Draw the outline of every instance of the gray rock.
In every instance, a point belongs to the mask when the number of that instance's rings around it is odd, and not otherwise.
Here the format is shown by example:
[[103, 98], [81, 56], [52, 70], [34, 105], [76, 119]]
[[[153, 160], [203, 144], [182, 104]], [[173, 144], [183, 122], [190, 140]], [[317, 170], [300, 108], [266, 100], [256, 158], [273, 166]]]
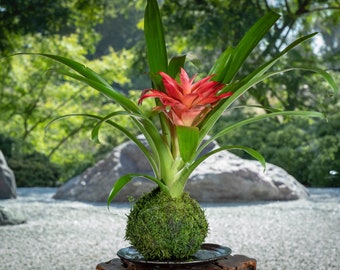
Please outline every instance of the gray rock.
[[0, 199], [9, 199], [16, 198], [16, 184], [15, 177], [13, 172], [8, 166], [5, 158], [1, 150], [0, 151]]
[[26, 222], [26, 219], [24, 215], [21, 211], [12, 209], [5, 208], [1, 206], [0, 207], [0, 226], [7, 225], [14, 225], [21, 224]]
[[[195, 170], [187, 184], [186, 191], [190, 192], [191, 196], [201, 202], [253, 201], [270, 200], [290, 200], [308, 197], [308, 192], [297, 180], [282, 169], [272, 164], [267, 164], [267, 168], [265, 172], [263, 168], [257, 161], [245, 160], [227, 151], [223, 151], [210, 157], [205, 161]], [[116, 147], [107, 157], [88, 169], [83, 173], [70, 180], [59, 188], [54, 198], [61, 199], [100, 202], [106, 201], [110, 191], [116, 179], [125, 174], [130, 173], [139, 173], [152, 174], [151, 169], [145, 158], [136, 145], [131, 142], [126, 142]], [[142, 178], [136, 178], [126, 185], [116, 197], [113, 201], [120, 202], [126, 202], [130, 196], [137, 198], [146, 192], [150, 191], [156, 184]], [[210, 150], [218, 145], [210, 144], [207, 150]]]
[[[71, 179], [59, 188], [54, 197], [56, 199], [75, 200], [97, 202], [105, 202], [114, 183], [119, 177], [128, 173], [141, 173], [152, 174], [150, 167], [143, 155], [133, 143], [127, 142], [118, 146], [102, 160], [97, 163], [92, 167], [89, 168], [81, 174]], [[139, 197], [146, 192], [150, 191], [156, 184], [142, 178], [136, 178], [123, 188], [120, 193], [116, 196], [115, 201], [124, 202], [128, 201], [128, 197]]]
[[193, 197], [200, 201], [207, 202], [245, 201], [274, 200], [293, 200], [308, 197], [307, 189], [300, 184], [296, 179], [281, 168], [272, 164], [266, 163], [266, 170], [256, 161], [242, 159], [226, 150], [210, 158], [199, 166], [192, 175], [186, 187]]

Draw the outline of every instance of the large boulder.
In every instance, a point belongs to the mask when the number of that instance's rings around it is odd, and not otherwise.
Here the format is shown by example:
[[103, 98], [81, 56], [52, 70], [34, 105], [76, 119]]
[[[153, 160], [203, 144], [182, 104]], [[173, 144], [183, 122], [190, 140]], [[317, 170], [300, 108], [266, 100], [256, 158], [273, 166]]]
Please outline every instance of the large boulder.
[[13, 172], [8, 166], [5, 158], [1, 150], [0, 151], [0, 199], [9, 199], [16, 198], [17, 194], [16, 193], [16, 184], [15, 177]]
[[[227, 151], [222, 151], [217, 154], [210, 157], [205, 161], [195, 170], [187, 184], [186, 191], [190, 192], [191, 196], [201, 202], [255, 201], [268, 200], [291, 200], [308, 197], [307, 191], [297, 180], [282, 169], [272, 164], [267, 164], [267, 168], [265, 172], [263, 168], [257, 161], [245, 160]], [[152, 174], [151, 168], [142, 153], [134, 143], [130, 142], [126, 142], [118, 146], [105, 158], [81, 174], [75, 177], [60, 187], [54, 197], [58, 199], [75, 200], [97, 202], [105, 202], [114, 183], [121, 176], [128, 173], [137, 173]], [[135, 199], [154, 188], [155, 184], [143, 178], [136, 178], [126, 185], [115, 198], [114, 201], [119, 202], [125, 202], [129, 200], [129, 196]], [[217, 147], [216, 144], [211, 144], [207, 147], [207, 151]]]

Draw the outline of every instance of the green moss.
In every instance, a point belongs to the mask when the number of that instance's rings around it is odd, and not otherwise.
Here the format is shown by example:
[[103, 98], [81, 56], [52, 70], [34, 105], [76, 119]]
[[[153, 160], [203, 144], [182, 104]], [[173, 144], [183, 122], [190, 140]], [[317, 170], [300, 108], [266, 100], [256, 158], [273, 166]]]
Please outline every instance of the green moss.
[[206, 237], [208, 230], [208, 224], [204, 212], [196, 201], [190, 197], [188, 193], [184, 193], [181, 198], [172, 198], [167, 194], [157, 189], [143, 196], [136, 202], [128, 216], [128, 219], [125, 238], [143, 255], [146, 260], [156, 260], [160, 261], [175, 260], [186, 260], [198, 250]]

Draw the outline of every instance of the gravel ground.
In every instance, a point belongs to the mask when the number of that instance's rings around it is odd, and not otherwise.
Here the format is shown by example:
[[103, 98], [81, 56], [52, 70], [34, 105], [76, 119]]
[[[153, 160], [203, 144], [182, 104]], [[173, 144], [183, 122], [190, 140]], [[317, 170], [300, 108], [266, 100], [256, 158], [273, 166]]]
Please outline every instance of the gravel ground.
[[[281, 269], [319, 269], [336, 270], [340, 269], [340, 189], [310, 189], [311, 197], [307, 200], [279, 202], [210, 204], [201, 204], [206, 211], [210, 227], [210, 233], [205, 241], [230, 247], [234, 254], [242, 254], [258, 259], [258, 270]], [[52, 196], [57, 189], [45, 188], [19, 188], [18, 193], [19, 197], [15, 200], [0, 200], [0, 205], [16, 211], [22, 211], [27, 218], [27, 223], [14, 226], [0, 226], [0, 269], [66, 269], [79, 270], [94, 269], [99, 262], [107, 261], [115, 257], [118, 250], [129, 245], [124, 239], [126, 216], [130, 208], [130, 204], [114, 204], [109, 212], [104, 204], [93, 204], [78, 202], [53, 200]]]

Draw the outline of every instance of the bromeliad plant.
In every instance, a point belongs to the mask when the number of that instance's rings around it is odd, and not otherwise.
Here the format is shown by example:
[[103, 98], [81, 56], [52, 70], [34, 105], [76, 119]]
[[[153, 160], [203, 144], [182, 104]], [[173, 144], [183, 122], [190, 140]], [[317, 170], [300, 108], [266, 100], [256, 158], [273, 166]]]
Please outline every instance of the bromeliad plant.
[[[146, 99], [154, 98], [155, 106], [151, 113], [147, 114], [136, 104], [123, 94], [114, 90], [111, 85], [92, 70], [77, 62], [57, 55], [40, 54], [68, 66], [72, 71], [61, 69], [56, 71], [66, 76], [71, 77], [96, 89], [110, 98], [121, 106], [122, 110], [113, 112], [104, 116], [86, 114], [97, 121], [92, 131], [92, 139], [97, 140], [101, 126], [105, 123], [121, 131], [140, 148], [151, 165], [154, 175], [149, 175], [133, 173], [125, 175], [116, 180], [108, 198], [108, 204], [112, 201], [118, 192], [135, 177], [143, 177], [156, 183], [158, 188], [136, 202], [129, 216], [126, 232], [126, 237], [147, 260], [187, 259], [198, 249], [206, 237], [208, 226], [203, 210], [183, 191], [192, 172], [208, 157], [222, 150], [239, 149], [247, 152], [265, 166], [264, 158], [256, 151], [248, 147], [237, 145], [225, 145], [206, 153], [202, 152], [208, 144], [238, 127], [258, 121], [262, 119], [279, 116], [325, 117], [322, 113], [310, 111], [277, 111], [277, 110], [229, 125], [207, 138], [207, 136], [224, 111], [229, 109], [234, 103], [252, 87], [277, 74], [289, 71], [295, 68], [273, 71], [269, 71], [286, 53], [315, 34], [306, 35], [296, 40], [276, 56], [243, 77], [237, 77], [238, 71], [253, 50], [280, 16], [271, 11], [258, 21], [246, 34], [236, 47], [228, 47], [217, 60], [205, 78], [195, 81], [195, 76], [190, 78], [184, 68], [186, 56], [173, 57], [169, 62], [166, 48], [159, 8], [156, 0], [148, 0], [145, 11], [144, 28], [152, 88], [144, 91], [139, 99], [139, 106]], [[114, 121], [116, 117], [128, 116], [145, 138], [147, 146], [127, 129]], [[337, 91], [336, 84], [327, 72], [317, 68], [306, 68], [323, 76], [333, 89]]]

